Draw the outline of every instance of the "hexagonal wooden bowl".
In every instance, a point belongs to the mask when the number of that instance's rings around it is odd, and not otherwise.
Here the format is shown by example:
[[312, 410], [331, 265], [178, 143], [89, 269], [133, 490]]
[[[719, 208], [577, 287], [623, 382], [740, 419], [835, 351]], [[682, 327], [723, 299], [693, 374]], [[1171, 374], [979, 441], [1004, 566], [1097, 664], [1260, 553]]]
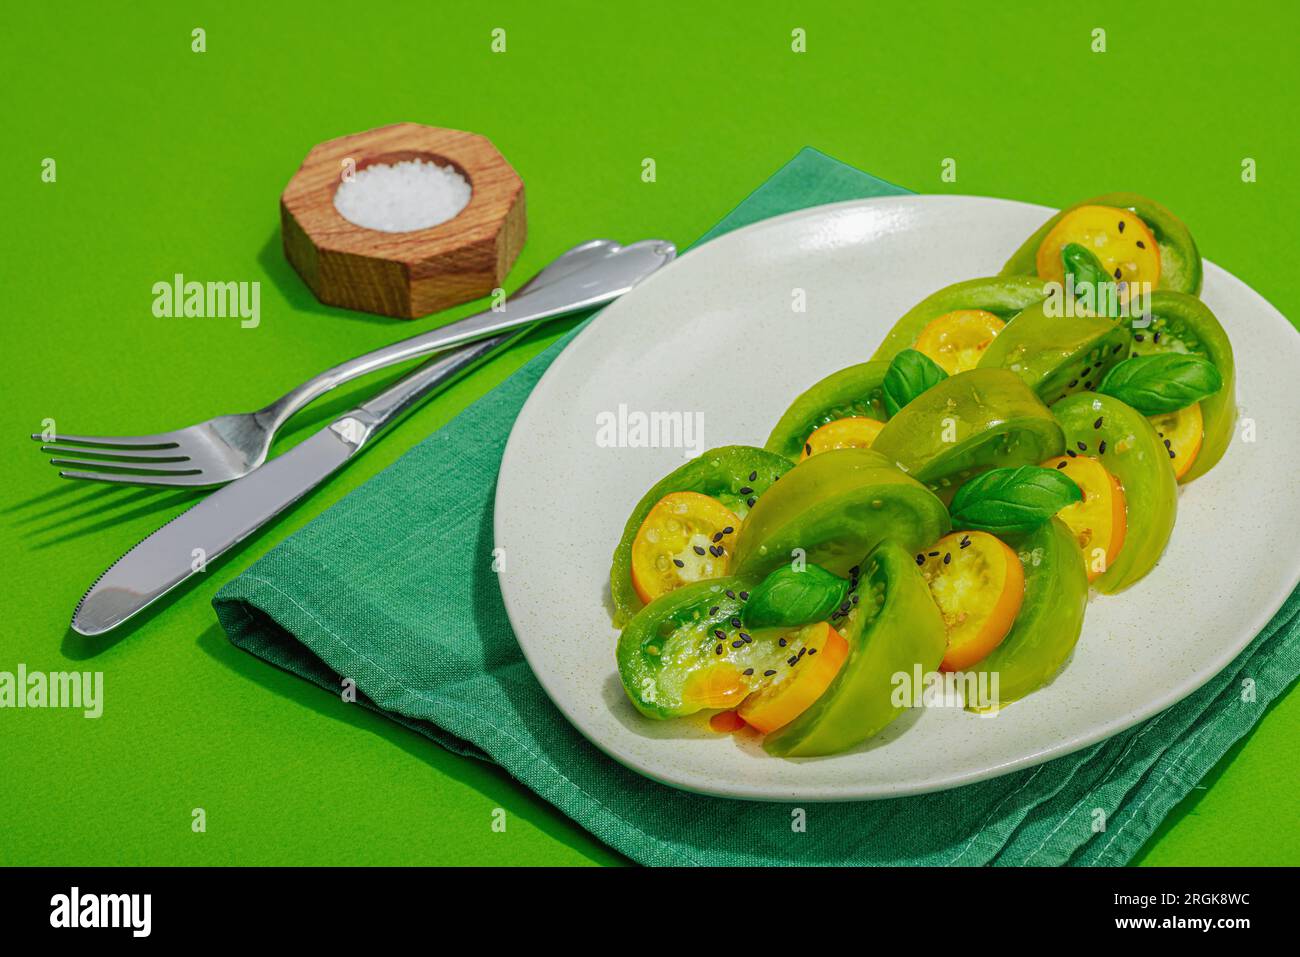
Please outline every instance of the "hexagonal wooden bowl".
[[[401, 123], [323, 142], [311, 150], [282, 193], [280, 207], [285, 255], [322, 303], [403, 318], [417, 318], [488, 294], [502, 284], [522, 247], [526, 233], [524, 188], [520, 177], [487, 138], [477, 134], [410, 123]], [[389, 233], [361, 227], [341, 217], [332, 200], [346, 170], [416, 158], [453, 166], [470, 182], [472, 193], [468, 205], [454, 218], [431, 228], [403, 233]]]

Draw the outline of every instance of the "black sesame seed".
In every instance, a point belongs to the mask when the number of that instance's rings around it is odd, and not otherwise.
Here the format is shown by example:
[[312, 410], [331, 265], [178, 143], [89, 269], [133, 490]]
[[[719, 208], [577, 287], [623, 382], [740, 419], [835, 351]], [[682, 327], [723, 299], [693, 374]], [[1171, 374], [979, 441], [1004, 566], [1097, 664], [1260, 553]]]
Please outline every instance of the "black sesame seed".
[[785, 647], [787, 644], [787, 639], [783, 637], [780, 638], [778, 643], [780, 647]]
[[812, 449], [810, 444], [806, 443], [804, 449], [805, 447], [805, 454], [810, 456], [812, 453]]
[[745, 675], [751, 675], [755, 672], [753, 668], [748, 668], [742, 673]]
[[1146, 249], [1144, 242], [1143, 240], [1136, 241], [1136, 246], [1139, 248]]
[[734, 599], [736, 597], [734, 591], [730, 590], [726, 590], [724, 593], [726, 597]]
[[732, 626], [737, 628], [741, 627], [742, 623], [740, 617], [732, 617], [731, 622]]
[[740, 591], [739, 594], [739, 598], [743, 601], [747, 601], [749, 598], [749, 593], [746, 591]]
[[756, 500], [754, 497], [750, 497], [747, 501], [747, 506], [752, 507], [754, 506]]
[[1114, 271], [1114, 276], [1116, 280], [1120, 280], [1122, 277], [1121, 269], [1118, 266]]
[[748, 478], [749, 481], [755, 481], [757, 477], [757, 473], [756, 470], [751, 472]]
[[1086, 366], [1081, 370], [1080, 375], [1085, 376], [1091, 371], [1092, 367], [1090, 366]]
[[679, 568], [684, 568], [684, 561], [677, 559], [673, 559], [674, 565]]
[[968, 535], [964, 535], [959, 544], [960, 548], [964, 548], [968, 547], [971, 543]]
[[1087, 451], [1087, 447], [1086, 443], [1080, 441], [1076, 443], [1076, 447], [1081, 451]]
[[1134, 335], [1135, 341], [1140, 342], [1144, 342], [1145, 336], [1139, 333]]
[[745, 486], [739, 489], [739, 494], [744, 495], [750, 495], [753, 491], [752, 487]]
[[764, 676], [769, 677], [775, 675], [776, 671], [772, 669], [769, 669], [764, 671]]
[[723, 536], [723, 532], [718, 532], [713, 535], [712, 542], [716, 543], [721, 540]]
[[798, 656], [791, 656], [787, 661], [787, 665], [792, 667], [796, 664], [798, 660]]
[[935, 550], [936, 551], [931, 551], [928, 553], [930, 557], [936, 557], [940, 554], [939, 551]]
[[1122, 343], [1114, 346], [1111, 353], [1117, 353], [1121, 351], [1123, 347]]
[[1084, 382], [1084, 390], [1092, 390], [1095, 384], [1091, 381]]
[[1071, 449], [1066, 449], [1065, 454], [1071, 458], [1077, 457], [1077, 453]]
[[839, 607], [839, 611], [846, 613], [852, 608], [852, 604], [849, 600], [845, 600]]
[[1065, 461], [1061, 461], [1056, 468], [1059, 469], [1065, 469], [1068, 463]]
[[1161, 334], [1159, 331], [1153, 333], [1152, 338], [1153, 343], [1159, 343]]
[[922, 554], [918, 554], [916, 557], [916, 564], [919, 566], [923, 565], [925, 561], [925, 556]]
[[1078, 379], [1073, 379], [1068, 383], [1067, 388], [1073, 388], [1077, 386], [1079, 381]]
[[797, 655], [801, 658], [806, 652], [808, 650], [807, 647], [802, 647]]
[[1167, 449], [1171, 447], [1171, 440], [1166, 438], [1163, 443]]
[[1103, 423], [1103, 417], [1098, 417], [1095, 421], [1093, 425], [1094, 429], [1100, 429]]
[[849, 573], [851, 577], [857, 577], [860, 573], [860, 566], [855, 565], [849, 569]]
[[1121, 220], [1118, 224], [1119, 233], [1123, 233], [1125, 228], [1125, 222]]
[[720, 609], [720, 606], [714, 606], [710, 609], [709, 614], [711, 616], [716, 615]]
[[720, 655], [723, 653], [723, 644], [718, 644], [715, 649], [715, 654]]
[[721, 639], [725, 639], [725, 633], [719, 629], [715, 629], [713, 633], [716, 638]]
[[808, 652], [809, 656], [815, 655], [817, 653], [817, 649], [810, 649]]
[[753, 639], [749, 634], [741, 632], [739, 636], [743, 642], [748, 643], [752, 643]]
[[943, 564], [948, 565], [951, 561], [951, 552], [944, 554]]
[[694, 546], [693, 549], [696, 554], [702, 556], [706, 554], [705, 548], [700, 546]]
[[732, 648], [740, 648], [743, 646], [744, 642], [740, 640], [736, 640], [731, 643]]
[[1176, 453], [1171, 449], [1168, 449], [1168, 454], [1170, 458], [1174, 458], [1176, 457]]
[[855, 594], [851, 598], [851, 603], [856, 606], [859, 602], [859, 595]]
[[1098, 449], [1099, 454], [1105, 454], [1107, 442], [1103, 439], [1099, 444]]

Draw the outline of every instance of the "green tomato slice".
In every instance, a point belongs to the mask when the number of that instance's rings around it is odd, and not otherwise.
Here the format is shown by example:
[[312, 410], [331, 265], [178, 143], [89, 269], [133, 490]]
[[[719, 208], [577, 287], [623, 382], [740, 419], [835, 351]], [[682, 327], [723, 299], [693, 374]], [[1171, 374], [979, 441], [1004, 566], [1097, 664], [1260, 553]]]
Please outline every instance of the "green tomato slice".
[[1202, 260], [1193, 237], [1184, 223], [1167, 208], [1151, 199], [1137, 194], [1120, 192], [1103, 195], [1076, 203], [1053, 216], [1016, 251], [1002, 269], [1001, 276], [1037, 276], [1036, 258], [1039, 247], [1050, 230], [1071, 210], [1080, 206], [1107, 206], [1129, 210], [1143, 220], [1157, 240], [1160, 249], [1161, 271], [1157, 289], [1178, 291], [1192, 295], [1198, 295], [1202, 282]]
[[1053, 518], [1033, 532], [1011, 540], [1021, 561], [1025, 581], [1023, 602], [1012, 628], [995, 650], [968, 671], [997, 677], [997, 706], [988, 708], [967, 704], [968, 711], [993, 710], [1022, 698], [1046, 684], [1056, 675], [1071, 653], [1080, 635], [1088, 596], [1088, 578], [1082, 554], [1072, 533], [1059, 518]]
[[785, 757], [813, 757], [843, 752], [871, 738], [906, 709], [894, 701], [895, 675], [934, 672], [942, 660], [947, 640], [943, 619], [910, 552], [898, 543], [884, 542], [861, 560], [862, 572], [849, 596], [854, 605], [838, 626], [849, 645], [849, 655], [824, 693], [798, 717], [764, 737], [764, 748], [773, 755]]
[[1047, 294], [1047, 283], [1035, 277], [1017, 275], [974, 279], [957, 283], [939, 290], [920, 302], [898, 320], [871, 358], [875, 361], [889, 362], [902, 350], [913, 347], [922, 330], [935, 319], [952, 311], [978, 309], [992, 313], [1007, 321], [1024, 309], [1044, 299]]
[[864, 417], [885, 421], [888, 417], [881, 398], [881, 385], [889, 365], [888, 361], [862, 363], [838, 371], [824, 378], [799, 395], [778, 421], [765, 445], [767, 450], [797, 462], [807, 439], [816, 429], [834, 420], [855, 417]]
[[798, 557], [842, 577], [877, 543], [890, 538], [914, 553], [949, 531], [949, 517], [943, 503], [919, 482], [894, 468], [888, 459], [869, 449], [840, 449], [813, 456], [796, 466], [753, 507], [734, 546], [732, 570], [735, 574], [762, 576]]
[[1110, 368], [1127, 357], [1130, 349], [1130, 335], [1126, 326], [1107, 318], [1092, 316], [1052, 316], [1047, 314], [1044, 302], [1029, 307], [1011, 321], [988, 346], [980, 360], [979, 368], [1006, 368], [1018, 374], [1043, 402], [1049, 404], [1076, 392], [1093, 390]]
[[615, 627], [621, 627], [644, 606], [633, 586], [631, 576], [631, 555], [633, 542], [648, 513], [660, 499], [673, 492], [692, 491], [715, 498], [742, 519], [749, 513], [751, 499], [757, 501], [781, 475], [792, 468], [790, 460], [764, 450], [745, 446], [724, 446], [707, 451], [672, 472], [657, 483], [641, 498], [627, 521], [621, 538], [614, 552], [610, 576], [610, 590], [615, 611], [614, 620]]
[[804, 646], [805, 630], [796, 628], [751, 628], [738, 624], [748, 591], [758, 579], [731, 576], [686, 585], [654, 600], [637, 613], [621, 632], [615, 655], [621, 681], [631, 702], [642, 714], [655, 719], [670, 719], [702, 711], [736, 707]]
[[1094, 584], [1102, 593], [1116, 593], [1144, 577], [1157, 563], [1172, 533], [1177, 507], [1177, 486], [1167, 451], [1149, 421], [1137, 411], [1114, 397], [1101, 394], [1076, 394], [1053, 404], [1052, 411], [1064, 430], [1067, 453], [1094, 455], [1120, 482], [1125, 496], [1127, 528], [1124, 542], [1116, 558]]
[[1157, 292], [1152, 294], [1150, 302], [1151, 325], [1145, 329], [1134, 329], [1132, 355], [1146, 355], [1171, 351], [1198, 355], [1213, 363], [1220, 373], [1223, 383], [1220, 391], [1200, 401], [1204, 432], [1202, 446], [1190, 469], [1180, 480], [1185, 483], [1207, 472], [1222, 458], [1234, 434], [1237, 412], [1235, 389], [1235, 366], [1232, 347], [1225, 331], [1211, 310], [1196, 297], [1176, 292]]
[[948, 498], [966, 479], [989, 468], [1033, 464], [1062, 453], [1063, 443], [1061, 429], [1053, 416], [1019, 376], [1007, 369], [979, 368], [947, 378], [920, 395], [899, 412], [882, 430], [871, 447], [921, 483]]

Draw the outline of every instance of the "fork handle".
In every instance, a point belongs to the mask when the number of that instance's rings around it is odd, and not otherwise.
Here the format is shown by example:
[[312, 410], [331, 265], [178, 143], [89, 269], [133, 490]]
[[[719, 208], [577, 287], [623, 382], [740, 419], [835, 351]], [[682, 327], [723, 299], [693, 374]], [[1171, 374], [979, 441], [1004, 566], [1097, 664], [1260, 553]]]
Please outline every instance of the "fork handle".
[[544, 285], [540, 285], [508, 299], [500, 310], [488, 310], [465, 318], [444, 327], [413, 336], [342, 363], [311, 378], [256, 414], [271, 432], [314, 399], [348, 381], [402, 361], [526, 327], [541, 321], [591, 308], [612, 301], [675, 256], [673, 244], [654, 239], [627, 245]]

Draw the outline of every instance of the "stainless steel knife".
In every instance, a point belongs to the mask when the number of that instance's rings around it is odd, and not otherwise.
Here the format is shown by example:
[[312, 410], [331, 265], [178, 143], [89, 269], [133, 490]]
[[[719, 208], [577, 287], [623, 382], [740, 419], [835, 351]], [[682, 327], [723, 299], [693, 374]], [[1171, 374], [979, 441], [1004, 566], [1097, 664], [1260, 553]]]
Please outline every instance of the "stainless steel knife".
[[[380, 431], [429, 394], [468, 372], [493, 352], [529, 331], [513, 331], [465, 345], [435, 357], [367, 402], [346, 413], [298, 445], [216, 491], [144, 539], [114, 563], [89, 589], [74, 611], [71, 628], [84, 636], [99, 636], [118, 626], [200, 571], [300, 499], [362, 450]], [[667, 253], [655, 269], [673, 259], [672, 245], [665, 244]], [[545, 279], [545, 271], [533, 281], [538, 285]]]

